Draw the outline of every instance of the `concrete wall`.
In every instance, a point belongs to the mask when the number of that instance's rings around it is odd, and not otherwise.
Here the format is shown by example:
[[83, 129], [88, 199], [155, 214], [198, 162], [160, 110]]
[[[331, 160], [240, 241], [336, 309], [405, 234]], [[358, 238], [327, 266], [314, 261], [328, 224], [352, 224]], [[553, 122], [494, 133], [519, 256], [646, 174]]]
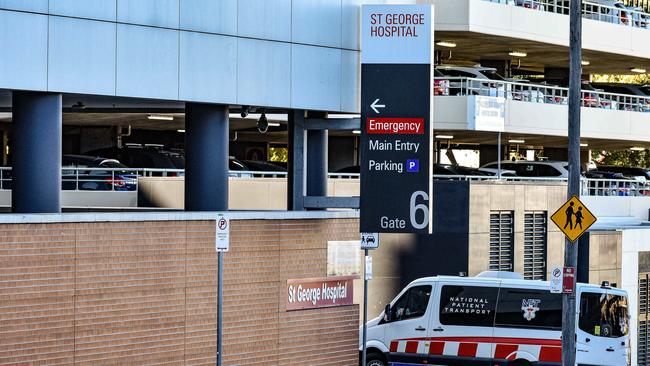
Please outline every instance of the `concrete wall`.
[[643, 221], [649, 221], [650, 203], [650, 197], [642, 196], [637, 197], [633, 196], [589, 196], [580, 198], [596, 216], [621, 217], [625, 217], [632, 218]]
[[490, 211], [502, 210], [507, 211], [514, 211], [514, 248], [515, 272], [523, 273], [524, 217], [526, 211], [547, 211], [547, 274], [554, 266], [563, 264], [564, 242], [564, 236], [550, 220], [550, 216], [566, 201], [566, 184], [560, 183], [556, 184], [552, 183], [546, 184], [474, 183], [470, 185], [469, 248], [469, 275], [473, 276], [489, 268], [489, 255]]
[[[280, 178], [230, 178], [229, 193], [229, 207], [233, 210], [286, 210], [287, 196], [286, 179]], [[144, 206], [182, 209], [184, 205], [184, 178], [164, 177], [146, 177], [139, 180], [139, 205]], [[359, 196], [359, 184], [357, 179], [329, 179], [328, 184], [328, 194], [334, 196]]]
[[311, 0], [307, 1], [269, 0], [100, 0], [85, 1], [64, 0], [0, 0], [0, 49], [4, 50], [0, 63], [0, 88], [204, 102], [352, 112], [359, 112], [359, 17], [361, 0]]
[[[646, 128], [650, 121], [650, 113], [601, 109], [582, 107], [582, 114], [581, 137], [588, 138], [610, 139], [634, 141], [650, 141], [650, 130]], [[505, 132], [514, 133], [559, 136], [567, 136], [568, 105], [561, 105], [505, 100]], [[475, 102], [473, 96], [444, 96], [438, 97], [434, 114], [434, 129], [439, 130], [470, 130], [470, 121], [473, 116], [470, 112]], [[614, 124], [610, 121], [618, 121]]]
[[[166, 218], [160, 215], [93, 215], [7, 216], [3, 220], [17, 223], [0, 225], [0, 344], [0, 363], [4, 365], [64, 365], [143, 365], [147, 364], [214, 365], [216, 348], [216, 287], [215, 220], [193, 219], [188, 214], [175, 214]], [[283, 219], [267, 220], [258, 215], [256, 219], [236, 220], [231, 223], [231, 250], [224, 255], [224, 365], [357, 365], [359, 305], [286, 312], [286, 286], [288, 279], [325, 277], [327, 273], [327, 240], [358, 240], [358, 219]]]
[[[514, 38], [557, 45], [568, 46], [569, 42], [569, 16], [539, 11], [531, 11], [525, 8], [505, 5], [481, 0], [430, 0], [436, 6], [435, 19], [435, 31], [468, 31], [498, 36]], [[615, 53], [644, 58], [650, 58], [650, 44], [644, 40], [650, 35], [650, 30], [637, 28], [588, 19], [583, 19], [583, 49], [589, 50]]]

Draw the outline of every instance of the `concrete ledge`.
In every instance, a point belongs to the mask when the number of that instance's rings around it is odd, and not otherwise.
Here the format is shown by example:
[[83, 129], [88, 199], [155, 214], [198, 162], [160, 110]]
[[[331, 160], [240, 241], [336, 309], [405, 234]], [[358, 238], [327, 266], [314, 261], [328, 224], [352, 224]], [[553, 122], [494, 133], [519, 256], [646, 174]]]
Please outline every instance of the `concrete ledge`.
[[0, 214], [0, 223], [60, 223], [83, 222], [112, 222], [135, 221], [186, 221], [215, 220], [219, 214], [224, 214], [233, 220], [285, 220], [324, 219], [347, 219], [360, 217], [358, 211], [277, 211], [263, 211], [243, 212], [232, 211], [228, 212], [175, 212], [153, 213], [100, 213], [48, 214]]

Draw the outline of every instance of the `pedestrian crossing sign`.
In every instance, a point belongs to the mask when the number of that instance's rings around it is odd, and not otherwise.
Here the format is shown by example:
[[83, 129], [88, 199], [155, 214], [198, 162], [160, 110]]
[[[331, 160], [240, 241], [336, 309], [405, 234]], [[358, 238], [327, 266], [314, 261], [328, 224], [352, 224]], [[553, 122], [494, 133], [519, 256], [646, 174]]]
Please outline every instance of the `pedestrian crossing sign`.
[[551, 219], [565, 235], [569, 241], [574, 242], [588, 230], [597, 220], [597, 219], [589, 209], [574, 195], [551, 216]]

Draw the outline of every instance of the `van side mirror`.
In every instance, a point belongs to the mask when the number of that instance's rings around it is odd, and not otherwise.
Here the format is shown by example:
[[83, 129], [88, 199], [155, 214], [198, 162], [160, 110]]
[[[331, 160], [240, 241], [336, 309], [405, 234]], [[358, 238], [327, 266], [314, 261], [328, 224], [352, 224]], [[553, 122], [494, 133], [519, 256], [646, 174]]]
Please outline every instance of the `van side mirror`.
[[385, 322], [389, 322], [392, 321], [391, 314], [391, 308], [390, 304], [388, 304], [385, 306], [384, 315], [384, 320]]

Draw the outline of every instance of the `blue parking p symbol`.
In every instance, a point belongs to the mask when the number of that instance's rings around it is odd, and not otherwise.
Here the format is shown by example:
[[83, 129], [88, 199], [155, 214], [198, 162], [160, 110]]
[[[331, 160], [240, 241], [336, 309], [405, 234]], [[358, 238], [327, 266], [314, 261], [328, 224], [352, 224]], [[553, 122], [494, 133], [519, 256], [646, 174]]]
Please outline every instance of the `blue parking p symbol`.
[[409, 172], [415, 172], [415, 173], [419, 172], [419, 160], [415, 159], [410, 159], [406, 161], [406, 171]]

